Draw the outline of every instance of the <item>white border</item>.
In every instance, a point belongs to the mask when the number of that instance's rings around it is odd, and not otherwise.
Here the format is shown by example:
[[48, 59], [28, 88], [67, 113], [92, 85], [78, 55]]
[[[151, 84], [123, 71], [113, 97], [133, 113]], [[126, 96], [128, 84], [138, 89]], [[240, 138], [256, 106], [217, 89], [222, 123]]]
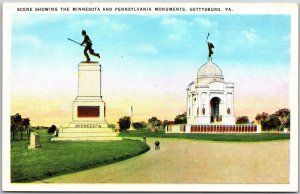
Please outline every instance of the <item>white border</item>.
[[[274, 191], [298, 191], [298, 8], [296, 4], [286, 3], [263, 3], [241, 4], [237, 3], [233, 4], [221, 3], [207, 4], [209, 3], [4, 3], [3, 8], [3, 81], [3, 95], [2, 102], [3, 108], [2, 121], [2, 154], [2, 171], [2, 189], [5, 191], [186, 191], [256, 191], [267, 192]], [[10, 77], [11, 55], [11, 15], [17, 12], [15, 7], [55, 7], [66, 6], [70, 7], [74, 6], [87, 7], [105, 7], [103, 6], [117, 7], [186, 7], [187, 10], [190, 7], [219, 7], [223, 9], [227, 7], [233, 8], [234, 12], [191, 12], [194, 14], [285, 14], [291, 14], [291, 63], [290, 92], [289, 99], [291, 111], [291, 128], [290, 151], [290, 184], [32, 184], [15, 184], [10, 183], [10, 116]], [[129, 14], [165, 14], [162, 12], [113, 12], [108, 13], [102, 12], [77, 12], [80, 14]], [[33, 12], [35, 13], [60, 14], [77, 13], [75, 12], [59, 12]], [[166, 14], [189, 14], [189, 12], [167, 12]]]

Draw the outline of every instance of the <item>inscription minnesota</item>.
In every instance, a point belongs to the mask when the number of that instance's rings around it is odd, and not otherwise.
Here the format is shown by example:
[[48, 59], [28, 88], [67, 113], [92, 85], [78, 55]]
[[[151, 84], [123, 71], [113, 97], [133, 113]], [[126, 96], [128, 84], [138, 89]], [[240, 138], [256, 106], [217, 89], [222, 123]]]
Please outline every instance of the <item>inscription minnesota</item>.
[[75, 127], [78, 128], [101, 128], [101, 125], [97, 123], [91, 123], [93, 124], [90, 123], [88, 124], [76, 124]]

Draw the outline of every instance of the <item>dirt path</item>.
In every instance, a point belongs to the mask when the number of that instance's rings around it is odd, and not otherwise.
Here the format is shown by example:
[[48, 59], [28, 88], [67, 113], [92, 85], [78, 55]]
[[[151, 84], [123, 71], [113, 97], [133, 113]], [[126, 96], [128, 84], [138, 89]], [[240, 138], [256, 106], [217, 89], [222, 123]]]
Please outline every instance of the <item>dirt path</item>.
[[276, 141], [249, 143], [240, 143], [208, 142], [187, 140], [171, 139], [158, 139], [161, 143], [161, 150], [154, 150], [154, 139], [149, 138], [147, 141], [151, 147], [150, 151], [140, 156], [124, 161], [109, 165], [46, 179], [41, 182], [54, 183], [204, 183], [285, 183], [289, 183], [289, 141]]

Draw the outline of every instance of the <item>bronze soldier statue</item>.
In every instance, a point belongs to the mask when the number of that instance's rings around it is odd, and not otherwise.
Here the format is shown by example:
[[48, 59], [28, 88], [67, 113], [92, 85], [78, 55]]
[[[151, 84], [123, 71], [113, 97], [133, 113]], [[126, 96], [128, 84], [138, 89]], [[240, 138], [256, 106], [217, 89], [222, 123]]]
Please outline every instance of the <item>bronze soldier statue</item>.
[[212, 48], [214, 48], [214, 46], [211, 42], [207, 42], [209, 36], [209, 32], [206, 40], [206, 41], [208, 45], [208, 57], [210, 58], [213, 53]]
[[207, 41], [208, 47], [208, 57], [212, 57], [211, 56], [213, 53], [212, 48], [214, 48], [214, 45], [212, 43], [208, 42]]
[[82, 43], [81, 44], [82, 47], [84, 43], [85, 45], [84, 54], [86, 58], [86, 62], [89, 62], [90, 60], [90, 58], [87, 52], [88, 50], [90, 54], [95, 56], [99, 58], [100, 58], [100, 54], [99, 53], [95, 53], [93, 49], [92, 48], [92, 42], [89, 37], [86, 33], [86, 31], [84, 30], [82, 30], [82, 36], [84, 36], [84, 39]]

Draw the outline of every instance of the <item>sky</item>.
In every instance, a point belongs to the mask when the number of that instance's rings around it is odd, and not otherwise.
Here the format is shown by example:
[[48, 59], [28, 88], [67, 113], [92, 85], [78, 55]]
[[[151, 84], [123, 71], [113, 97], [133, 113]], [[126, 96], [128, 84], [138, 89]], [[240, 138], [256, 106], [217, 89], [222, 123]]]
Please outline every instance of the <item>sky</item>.
[[45, 125], [67, 126], [72, 118], [72, 103], [77, 95], [77, 69], [80, 62], [85, 60], [83, 53], [84, 48], [66, 39], [70, 38], [80, 42], [83, 38], [80, 32], [85, 29], [93, 43], [93, 49], [101, 55], [100, 62], [102, 66], [102, 92], [103, 98], [107, 105], [107, 122], [115, 124], [121, 116], [129, 115], [129, 107], [133, 105], [135, 121], [147, 121], [150, 117], [155, 116], [162, 120], [173, 120], [175, 116], [186, 111], [186, 88], [189, 83], [196, 80], [197, 69], [207, 61], [207, 51], [206, 36], [210, 33], [209, 39], [214, 45], [213, 61], [221, 68], [226, 82], [231, 82], [235, 84], [235, 116], [247, 115], [252, 121], [256, 114], [263, 112], [273, 113], [281, 108], [289, 107], [290, 49], [290, 15], [284, 15], [180, 15], [176, 14], [160, 15], [146, 15], [56, 14], [14, 14], [12, 21], [12, 55], [11, 78], [11, 114], [19, 113], [24, 117], [29, 117], [32, 125]]

